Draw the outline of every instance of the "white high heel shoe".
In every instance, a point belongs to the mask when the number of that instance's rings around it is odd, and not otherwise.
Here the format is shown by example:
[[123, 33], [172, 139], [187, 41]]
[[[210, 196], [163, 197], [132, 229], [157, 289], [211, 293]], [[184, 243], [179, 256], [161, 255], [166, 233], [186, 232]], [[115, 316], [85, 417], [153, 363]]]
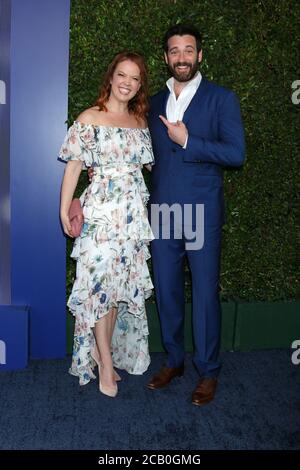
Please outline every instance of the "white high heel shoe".
[[[117, 383], [114, 387], [110, 387], [104, 386], [101, 382], [101, 368], [102, 368], [101, 364], [96, 357], [95, 352], [93, 349], [91, 352], [91, 356], [97, 364], [98, 365], [99, 381], [99, 388], [100, 392], [110, 397], [114, 397], [117, 395], [118, 391]], [[115, 370], [114, 373], [116, 374]]]
[[101, 393], [110, 397], [114, 397], [116, 396], [118, 392], [118, 387], [116, 382], [115, 385], [111, 387], [104, 386], [101, 381], [101, 375], [102, 365], [98, 363], [99, 377], [99, 389]]
[[114, 376], [116, 381], [121, 381], [122, 380], [119, 374], [114, 370]]
[[114, 397], [116, 396], [118, 392], [118, 387], [116, 383], [114, 387], [109, 387], [102, 385], [101, 381], [101, 377], [99, 380], [99, 388], [100, 392], [110, 397]]
[[[100, 375], [100, 370], [101, 364], [96, 356], [95, 351], [96, 350], [91, 350], [91, 356], [97, 364], [98, 365], [99, 377]], [[119, 374], [114, 370], [114, 377], [116, 381], [120, 381], [122, 380]]]

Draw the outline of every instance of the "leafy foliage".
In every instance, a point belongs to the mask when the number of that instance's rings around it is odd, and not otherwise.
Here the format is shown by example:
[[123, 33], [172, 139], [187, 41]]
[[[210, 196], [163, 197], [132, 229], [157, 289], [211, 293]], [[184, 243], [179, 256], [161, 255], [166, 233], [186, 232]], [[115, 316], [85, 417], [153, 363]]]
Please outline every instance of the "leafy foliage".
[[[144, 53], [149, 69], [150, 92], [154, 93], [163, 87], [168, 76], [162, 53], [162, 37], [168, 26], [178, 22], [189, 22], [197, 25], [203, 34], [203, 59], [201, 70], [206, 77], [234, 90], [240, 98], [247, 139], [247, 160], [242, 170], [226, 170], [224, 175], [227, 212], [227, 222], [224, 228], [221, 275], [221, 292], [223, 300], [231, 299], [248, 301], [263, 300], [293, 299], [297, 297], [296, 238], [296, 227], [297, 189], [295, 180], [299, 170], [299, 106], [291, 103], [291, 83], [299, 78], [299, 25], [297, 0], [262, 1], [244, 0], [206, 0], [200, 1], [166, 0], [73, 0], [71, 11], [70, 54], [69, 121], [71, 123], [81, 111], [92, 105], [96, 98], [101, 77], [114, 54], [126, 48]], [[73, 281], [75, 269], [72, 261], [68, 261], [68, 289]], [[86, 175], [82, 174], [76, 193], [81, 192], [87, 183]], [[187, 283], [190, 293], [190, 281], [187, 273]]]

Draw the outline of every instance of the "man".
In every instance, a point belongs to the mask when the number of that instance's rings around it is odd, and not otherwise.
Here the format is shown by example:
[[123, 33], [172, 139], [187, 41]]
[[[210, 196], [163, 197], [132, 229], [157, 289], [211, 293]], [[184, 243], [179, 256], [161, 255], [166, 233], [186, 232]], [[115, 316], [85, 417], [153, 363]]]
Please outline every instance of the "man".
[[[184, 256], [188, 258], [192, 279], [194, 354], [194, 363], [201, 377], [192, 395], [192, 404], [204, 405], [214, 398], [219, 370], [220, 322], [219, 280], [221, 239], [221, 231], [224, 218], [222, 167], [238, 167], [244, 162], [244, 135], [238, 99], [233, 92], [206, 80], [197, 69], [202, 59], [201, 36], [196, 27], [177, 24], [168, 30], [164, 39], [164, 57], [172, 76], [167, 82], [167, 87], [151, 98], [149, 124], [156, 162], [152, 170], [152, 186], [150, 212], [152, 227], [155, 233], [159, 232], [152, 244], [152, 258], [155, 289], [164, 345], [168, 355], [167, 364], [149, 381], [149, 389], [160, 389], [168, 386], [173, 378], [182, 376], [184, 372]], [[161, 221], [157, 216], [157, 211], [163, 205], [177, 210], [169, 211], [171, 227], [169, 237], [162, 229], [169, 224], [164, 215]], [[194, 232], [199, 239], [199, 229], [205, 237], [202, 248], [197, 241], [191, 244], [188, 234]], [[198, 218], [202, 213], [199, 207], [204, 208], [204, 217]], [[182, 220], [178, 220], [178, 213], [182, 215]]]

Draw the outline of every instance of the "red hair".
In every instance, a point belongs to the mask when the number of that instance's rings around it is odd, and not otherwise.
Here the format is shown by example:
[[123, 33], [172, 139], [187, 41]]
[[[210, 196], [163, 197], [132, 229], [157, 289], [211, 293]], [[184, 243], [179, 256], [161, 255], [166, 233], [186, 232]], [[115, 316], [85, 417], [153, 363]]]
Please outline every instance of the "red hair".
[[104, 77], [104, 79], [99, 91], [99, 95], [95, 105], [99, 107], [99, 111], [107, 111], [106, 104], [109, 98], [111, 89], [111, 81], [115, 70], [118, 64], [126, 60], [129, 60], [133, 62], [139, 67], [141, 79], [141, 85], [139, 90], [135, 96], [129, 101], [128, 106], [129, 111], [132, 112], [138, 121], [145, 120], [149, 109], [148, 96], [148, 91], [147, 68], [143, 56], [137, 53], [125, 51], [117, 54], [109, 65]]

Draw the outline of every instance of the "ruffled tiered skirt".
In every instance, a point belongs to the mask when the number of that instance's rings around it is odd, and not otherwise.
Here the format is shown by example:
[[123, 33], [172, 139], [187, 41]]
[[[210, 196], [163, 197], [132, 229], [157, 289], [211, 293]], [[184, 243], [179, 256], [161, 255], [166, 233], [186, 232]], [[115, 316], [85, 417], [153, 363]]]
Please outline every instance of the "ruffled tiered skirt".
[[97, 174], [92, 183], [81, 197], [85, 221], [81, 234], [75, 241], [71, 255], [77, 262], [76, 277], [68, 303], [68, 307], [75, 316], [75, 327], [72, 363], [70, 373], [79, 377], [80, 386], [95, 378], [93, 371], [95, 363], [91, 356], [91, 352], [95, 345], [92, 327], [115, 306], [118, 310], [112, 342], [112, 356], [114, 366], [133, 374], [142, 374], [148, 368], [150, 361], [148, 346], [148, 326], [144, 300], [151, 295], [153, 287], [146, 260], [150, 257], [147, 245], [153, 238], [145, 207], [148, 197], [148, 193], [140, 172], [135, 172], [125, 177]]

